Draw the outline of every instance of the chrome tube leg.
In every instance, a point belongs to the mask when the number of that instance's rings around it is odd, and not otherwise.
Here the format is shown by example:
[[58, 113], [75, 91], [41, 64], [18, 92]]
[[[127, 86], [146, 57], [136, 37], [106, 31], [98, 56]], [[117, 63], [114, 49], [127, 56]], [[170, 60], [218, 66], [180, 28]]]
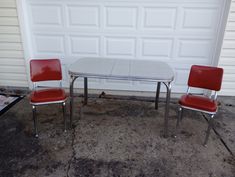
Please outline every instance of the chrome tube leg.
[[205, 140], [203, 145], [206, 146], [207, 143], [209, 138], [211, 128], [213, 127], [214, 119], [213, 120], [214, 116], [215, 115], [211, 115], [210, 119], [208, 123], [208, 127], [207, 130]]
[[74, 81], [78, 78], [76, 77], [71, 76], [70, 87], [70, 128], [72, 128], [73, 114], [73, 108], [74, 101], [73, 98], [74, 100], [73, 96], [74, 97], [73, 93]]
[[177, 136], [179, 131], [180, 123], [182, 121], [183, 111], [184, 109], [181, 107], [179, 107], [178, 112], [177, 120], [176, 127], [175, 138]]
[[62, 104], [63, 112], [64, 125], [64, 129], [65, 133], [67, 131], [67, 127], [66, 123], [67, 125], [66, 114], [66, 104], [64, 101]]
[[158, 109], [159, 97], [161, 85], [161, 82], [158, 82], [157, 87], [156, 95], [155, 100], [155, 109]]
[[182, 107], [179, 107], [177, 120], [176, 129], [178, 130], [180, 122], [182, 119], [182, 114], [183, 110]]
[[84, 77], [84, 105], [88, 104], [87, 103], [88, 97], [88, 78], [86, 77]]
[[33, 115], [34, 127], [34, 133], [35, 137], [38, 137], [38, 130], [37, 123], [36, 110], [36, 106], [33, 105], [32, 108]]
[[180, 122], [182, 122], [183, 118], [184, 110], [182, 107], [180, 118]]
[[168, 125], [169, 109], [170, 100], [171, 90], [171, 84], [170, 82], [166, 84], [165, 82], [164, 85], [165, 85], [167, 90], [166, 97], [165, 113], [164, 128], [164, 136], [167, 137], [168, 137]]

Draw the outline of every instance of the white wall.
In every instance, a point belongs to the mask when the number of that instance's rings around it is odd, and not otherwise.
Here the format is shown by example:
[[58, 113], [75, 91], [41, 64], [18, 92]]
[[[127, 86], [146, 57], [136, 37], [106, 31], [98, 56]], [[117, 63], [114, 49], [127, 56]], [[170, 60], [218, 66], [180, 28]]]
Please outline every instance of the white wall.
[[18, 18], [16, 6], [16, 0], [0, 0], [0, 86], [8, 86], [27, 87], [28, 85], [27, 77], [26, 72], [25, 62], [21, 39], [19, 23]]
[[224, 39], [222, 47], [221, 54], [219, 62], [219, 66], [224, 68], [224, 76], [223, 80], [222, 89], [220, 93], [222, 95], [226, 95], [235, 96], [235, 0], [232, 0], [232, 2], [230, 8], [229, 15], [226, 28], [225, 31]]

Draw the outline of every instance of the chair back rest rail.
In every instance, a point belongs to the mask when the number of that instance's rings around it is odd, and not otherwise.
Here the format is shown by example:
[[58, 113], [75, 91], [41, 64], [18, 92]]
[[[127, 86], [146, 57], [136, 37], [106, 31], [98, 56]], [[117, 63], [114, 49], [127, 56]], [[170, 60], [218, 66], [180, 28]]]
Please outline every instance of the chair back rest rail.
[[[218, 95], [218, 92], [217, 91], [209, 90], [210, 91], [210, 95], [208, 96], [207, 94], [206, 97], [207, 95], [210, 99], [215, 100], [216, 100]], [[188, 86], [186, 94], [188, 95], [193, 93], [189, 92], [191, 91], [191, 87]], [[204, 93], [202, 94], [205, 95]]]

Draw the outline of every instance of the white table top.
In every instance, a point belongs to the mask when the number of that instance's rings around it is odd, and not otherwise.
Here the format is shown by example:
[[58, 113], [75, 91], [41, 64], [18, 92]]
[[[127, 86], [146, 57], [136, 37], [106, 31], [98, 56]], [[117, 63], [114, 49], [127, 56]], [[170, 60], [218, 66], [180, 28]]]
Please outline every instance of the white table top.
[[100, 58], [96, 58], [89, 57], [79, 59], [69, 67], [69, 74], [75, 76], [93, 78], [106, 78], [113, 79], [130, 80], [134, 80], [141, 81], [139, 80], [150, 81], [154, 81], [171, 82], [174, 78], [174, 73], [171, 67], [166, 63], [160, 61], [142, 60], [132, 60], [122, 59]]

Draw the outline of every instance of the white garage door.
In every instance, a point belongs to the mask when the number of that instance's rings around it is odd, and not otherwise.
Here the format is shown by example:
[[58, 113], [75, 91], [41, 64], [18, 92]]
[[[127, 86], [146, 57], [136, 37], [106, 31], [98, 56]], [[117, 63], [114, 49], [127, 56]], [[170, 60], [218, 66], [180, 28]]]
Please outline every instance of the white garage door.
[[[175, 74], [175, 79], [173, 87], [173, 92], [180, 92], [185, 91], [189, 68], [193, 64], [211, 64], [214, 59], [214, 55], [219, 34], [222, 13], [225, 1], [217, 0], [138, 0], [122, 0], [120, 1], [108, 0], [27, 0], [25, 6], [27, 17], [24, 22], [29, 29], [28, 38], [29, 53], [31, 58], [61, 58], [63, 63], [65, 84], [68, 86], [69, 76], [68, 78], [67, 69], [69, 65], [79, 58], [84, 56], [116, 58], [143, 60], [159, 60], [167, 62], [173, 67]], [[89, 88], [103, 88], [119, 90], [128, 90], [155, 91], [156, 87], [154, 83], [120, 81], [102, 80], [91, 80], [89, 83]], [[81, 83], [79, 87], [83, 87]], [[148, 67], [145, 71], [148, 72]]]

